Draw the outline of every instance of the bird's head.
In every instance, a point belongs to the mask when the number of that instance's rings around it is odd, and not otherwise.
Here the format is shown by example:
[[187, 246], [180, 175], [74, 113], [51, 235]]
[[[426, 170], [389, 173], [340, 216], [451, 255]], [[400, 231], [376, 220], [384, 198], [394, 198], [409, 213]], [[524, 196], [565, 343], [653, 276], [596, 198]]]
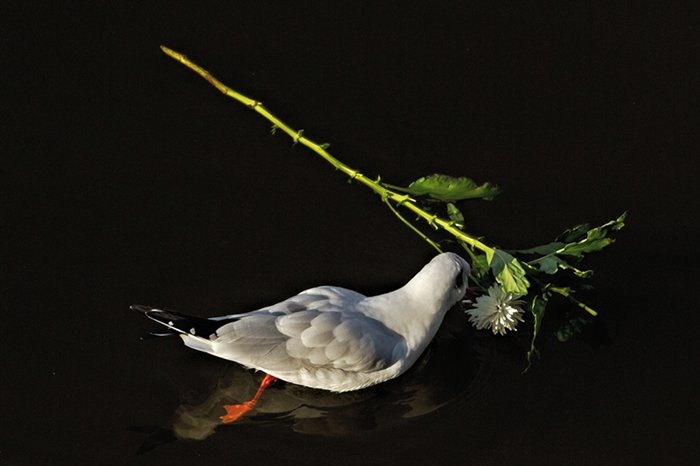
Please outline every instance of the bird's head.
[[458, 254], [447, 252], [435, 256], [409, 283], [407, 287], [415, 297], [426, 298], [435, 303], [440, 310], [445, 311], [450, 308], [464, 297], [468, 284], [468, 278], [471, 269], [469, 263]]

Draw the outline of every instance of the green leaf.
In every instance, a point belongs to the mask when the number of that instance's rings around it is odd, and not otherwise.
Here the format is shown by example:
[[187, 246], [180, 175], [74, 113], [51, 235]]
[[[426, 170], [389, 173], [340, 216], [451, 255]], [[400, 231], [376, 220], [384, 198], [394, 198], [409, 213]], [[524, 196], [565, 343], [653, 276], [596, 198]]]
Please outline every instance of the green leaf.
[[562, 263], [566, 263], [554, 254], [550, 254], [536, 261], [531, 262], [539, 267], [539, 270], [543, 272], [548, 274], [552, 274], [556, 273]]
[[465, 177], [453, 177], [448, 175], [434, 174], [419, 179], [410, 183], [408, 187], [399, 189], [414, 196], [419, 196], [426, 195], [434, 199], [446, 202], [452, 202], [461, 200], [478, 198], [490, 200], [500, 193], [500, 187], [487, 182], [481, 185], [479, 185], [469, 178]]
[[464, 217], [461, 211], [454, 204], [450, 202], [451, 203], [447, 203], [447, 213], [449, 218], [458, 228], [462, 228], [464, 225]]
[[535, 344], [536, 339], [539, 333], [547, 304], [549, 299], [549, 294], [545, 289], [542, 293], [534, 296], [530, 305], [530, 311], [533, 316], [533, 332], [532, 334], [530, 348], [527, 354], [527, 361], [528, 363], [525, 371], [527, 371], [531, 365], [533, 356], [537, 354], [537, 350]]
[[585, 253], [600, 251], [605, 247], [614, 242], [614, 239], [605, 237], [603, 238], [596, 238], [593, 236], [589, 236], [589, 237], [577, 243], [573, 243], [563, 248], [559, 253], [560, 254], [581, 257]]
[[555, 252], [560, 249], [566, 245], [566, 243], [558, 242], [553, 242], [548, 244], [526, 249], [513, 251], [513, 252], [523, 254], [527, 254], [546, 255]]
[[[519, 254], [538, 255], [543, 256], [554, 253], [562, 253], [566, 250], [576, 254], [569, 255], [579, 255], [578, 252], [589, 252], [601, 249], [614, 241], [609, 238], [605, 238], [608, 231], [619, 231], [624, 225], [624, 221], [627, 214], [623, 213], [620, 217], [599, 227], [593, 228], [588, 223], [577, 226], [564, 232], [556, 238], [554, 242], [527, 249], [517, 250], [511, 251]], [[586, 248], [592, 249], [590, 251], [581, 251]], [[602, 240], [606, 240], [604, 245], [599, 242]], [[597, 240], [599, 243], [592, 243]]]
[[525, 275], [525, 271], [517, 259], [505, 251], [497, 249], [493, 249], [486, 252], [487, 261], [496, 280], [503, 288], [507, 292], [519, 295], [525, 295], [530, 285]]
[[[580, 225], [563, 233], [555, 242], [529, 249], [514, 251], [523, 254], [542, 254], [542, 256], [528, 262], [529, 265], [535, 267], [543, 273], [554, 274], [560, 269], [571, 270], [577, 277], [588, 278], [594, 273], [590, 270], [581, 270], [575, 267], [560, 256], [572, 256], [576, 262], [586, 253], [599, 251], [608, 245], [614, 242], [614, 239], [608, 236], [611, 232], [620, 230], [624, 225], [626, 212], [616, 219], [596, 228], [591, 228], [589, 224]], [[570, 241], [565, 244], [561, 241]]]
[[585, 232], [585, 236], [574, 243], [570, 243], [556, 253], [573, 256], [580, 257], [585, 253], [599, 251], [608, 245], [614, 242], [614, 239], [608, 236], [609, 232], [614, 231], [619, 231], [624, 225], [624, 221], [626, 217], [626, 213], [624, 213], [617, 219], [609, 222], [599, 227], [593, 228]]
[[578, 240], [585, 236], [586, 232], [591, 229], [591, 225], [589, 223], [585, 223], [574, 227], [565, 231], [555, 239], [555, 241], [565, 243], [570, 243]]

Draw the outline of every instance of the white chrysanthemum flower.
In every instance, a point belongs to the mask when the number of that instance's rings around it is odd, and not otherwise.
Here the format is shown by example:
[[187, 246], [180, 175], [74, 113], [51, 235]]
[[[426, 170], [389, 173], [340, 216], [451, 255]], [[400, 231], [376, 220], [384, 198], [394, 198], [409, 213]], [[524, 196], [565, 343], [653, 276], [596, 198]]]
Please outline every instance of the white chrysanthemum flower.
[[466, 310], [470, 321], [477, 329], [491, 329], [494, 335], [496, 334], [505, 335], [507, 330], [511, 330], [516, 331], [517, 322], [523, 322], [522, 315], [524, 312], [519, 306], [523, 304], [523, 300], [517, 300], [518, 296], [506, 292], [496, 283], [489, 288], [488, 294], [476, 298], [475, 307]]

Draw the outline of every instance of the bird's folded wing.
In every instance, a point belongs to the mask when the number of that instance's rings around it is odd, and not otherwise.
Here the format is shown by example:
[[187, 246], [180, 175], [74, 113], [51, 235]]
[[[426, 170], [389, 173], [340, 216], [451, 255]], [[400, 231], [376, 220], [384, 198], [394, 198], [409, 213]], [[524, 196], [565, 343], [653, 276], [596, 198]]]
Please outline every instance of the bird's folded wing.
[[363, 372], [380, 370], [391, 365], [401, 356], [400, 351], [404, 347], [403, 338], [380, 322], [355, 311], [337, 307], [327, 301], [322, 305], [318, 300], [308, 308], [288, 314], [255, 313], [241, 318], [218, 329], [212, 344], [213, 352], [222, 357], [233, 360], [250, 367], [275, 372], [297, 371], [301, 369], [336, 369], [352, 372]]

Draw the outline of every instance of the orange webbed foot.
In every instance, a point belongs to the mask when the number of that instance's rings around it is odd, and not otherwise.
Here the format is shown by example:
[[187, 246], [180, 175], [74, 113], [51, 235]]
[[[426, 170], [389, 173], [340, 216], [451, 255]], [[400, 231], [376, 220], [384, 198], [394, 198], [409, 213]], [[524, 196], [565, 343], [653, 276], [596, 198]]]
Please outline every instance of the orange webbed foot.
[[224, 409], [226, 410], [226, 414], [220, 417], [221, 421], [225, 424], [233, 423], [239, 419], [254, 408], [263, 391], [272, 383], [277, 379], [275, 377], [266, 374], [261, 383], [255, 395], [251, 400], [238, 404], [224, 405]]
[[220, 416], [221, 421], [225, 424], [233, 423], [247, 413], [252, 410], [255, 405], [252, 401], [248, 401], [243, 403], [238, 404], [226, 405], [223, 406], [226, 411], [226, 415]]

